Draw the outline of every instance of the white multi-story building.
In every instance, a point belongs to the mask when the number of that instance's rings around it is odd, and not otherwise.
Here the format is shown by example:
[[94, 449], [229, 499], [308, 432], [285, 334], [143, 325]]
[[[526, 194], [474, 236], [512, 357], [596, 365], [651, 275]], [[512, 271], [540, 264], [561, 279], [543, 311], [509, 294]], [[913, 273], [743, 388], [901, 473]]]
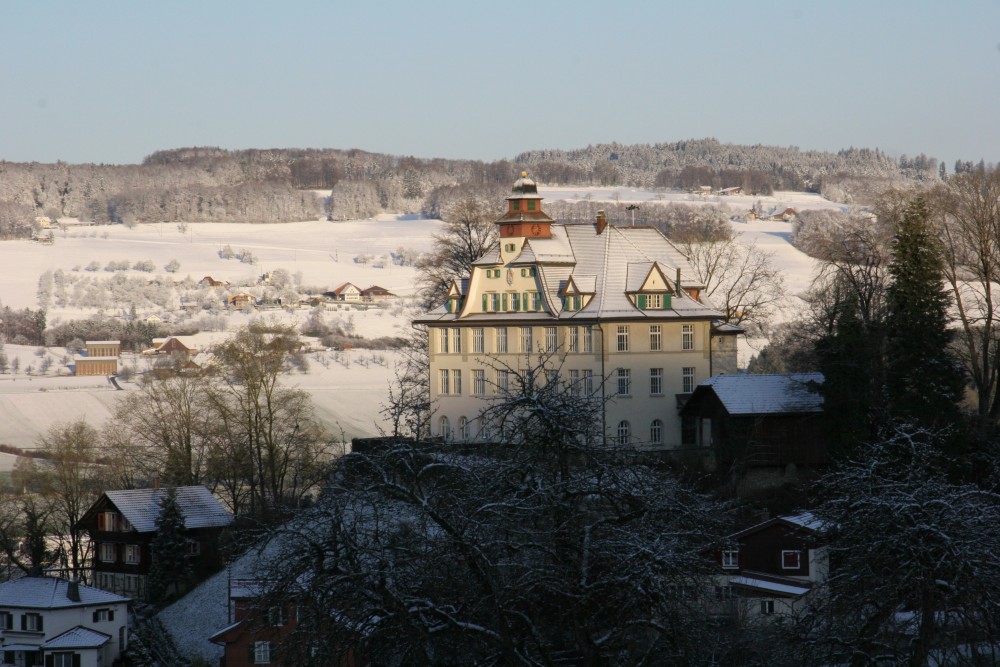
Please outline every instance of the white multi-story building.
[[718, 373], [736, 371], [736, 336], [741, 329], [720, 323], [721, 313], [700, 301], [701, 288], [684, 254], [655, 228], [609, 226], [602, 212], [593, 224], [559, 224], [543, 212], [536, 184], [523, 173], [508, 199], [508, 211], [499, 221], [500, 242], [475, 263], [471, 275], [454, 280], [444, 304], [415, 321], [428, 327], [432, 401], [435, 411], [431, 427], [432, 435], [458, 441], [497, 440], [480, 417], [490, 398], [504, 391], [510, 372], [537, 367], [541, 361], [549, 370], [549, 379], [565, 383], [567, 390], [600, 399], [605, 440], [640, 449], [677, 449], [697, 443], [697, 420], [683, 426], [677, 410], [699, 382]]

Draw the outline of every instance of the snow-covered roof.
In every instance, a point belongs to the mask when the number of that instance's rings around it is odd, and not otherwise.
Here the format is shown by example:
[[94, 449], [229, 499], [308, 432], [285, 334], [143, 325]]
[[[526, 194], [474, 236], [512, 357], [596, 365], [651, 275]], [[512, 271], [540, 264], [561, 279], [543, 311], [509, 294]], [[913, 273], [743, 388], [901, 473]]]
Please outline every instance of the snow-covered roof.
[[730, 586], [739, 586], [753, 589], [762, 592], [783, 596], [789, 596], [800, 597], [810, 592], [810, 588], [806, 586], [801, 586], [788, 583], [781, 583], [751, 576], [741, 576], [730, 577], [729, 582]]
[[102, 646], [112, 639], [110, 635], [82, 626], [77, 626], [45, 642], [41, 648], [50, 650], [63, 649], [73, 649], [96, 648]]
[[781, 515], [778, 519], [794, 524], [813, 531], [820, 532], [824, 530], [827, 524], [821, 519], [808, 511], [804, 511], [799, 513], [790, 515]]
[[[177, 503], [184, 516], [185, 529], [229, 526], [234, 519], [205, 486], [196, 485], [175, 488]], [[166, 496], [167, 489], [143, 489], [108, 491], [104, 494], [133, 526], [139, 532], [151, 532], [155, 530], [155, 522], [161, 511], [161, 499]]]
[[812, 388], [824, 382], [822, 373], [802, 373], [798, 374], [765, 375], [749, 374], [718, 375], [700, 383], [694, 393], [712, 390], [730, 415], [785, 414], [814, 413], [822, 412], [823, 396]]
[[25, 577], [18, 579], [0, 583], [0, 607], [11, 607], [29, 609], [53, 609], [86, 606], [125, 603], [131, 599], [102, 590], [79, 584], [79, 601], [71, 600], [67, 595], [69, 580], [50, 577]]

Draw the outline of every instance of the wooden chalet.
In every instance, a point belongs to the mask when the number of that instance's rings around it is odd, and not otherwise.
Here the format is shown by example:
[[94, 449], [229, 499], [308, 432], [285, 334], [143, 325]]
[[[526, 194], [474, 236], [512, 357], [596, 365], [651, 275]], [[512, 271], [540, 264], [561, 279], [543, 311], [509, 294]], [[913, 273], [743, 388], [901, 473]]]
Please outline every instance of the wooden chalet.
[[695, 444], [713, 450], [716, 470], [732, 470], [738, 477], [736, 481], [739, 495], [780, 485], [825, 464], [829, 459], [822, 421], [824, 400], [818, 390], [824, 379], [821, 373], [774, 375], [735, 374], [715, 376], [699, 384], [681, 409], [681, 416], [693, 427]]
[[[97, 588], [117, 594], [140, 598], [146, 597], [146, 582], [152, 559], [151, 546], [166, 489], [144, 489], [105, 491], [74, 527], [86, 531], [93, 545], [93, 581]], [[219, 569], [222, 564], [218, 549], [218, 538], [223, 529], [232, 524], [233, 518], [205, 486], [184, 486], [175, 488], [177, 502], [183, 515], [189, 556], [195, 576], [200, 579]]]

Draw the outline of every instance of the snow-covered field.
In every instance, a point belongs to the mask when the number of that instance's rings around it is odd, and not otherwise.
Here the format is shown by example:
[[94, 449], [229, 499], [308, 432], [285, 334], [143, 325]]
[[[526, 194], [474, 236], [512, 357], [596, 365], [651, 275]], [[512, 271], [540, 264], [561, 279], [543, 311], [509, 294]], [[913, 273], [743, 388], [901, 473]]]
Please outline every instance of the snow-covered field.
[[[45, 272], [61, 269], [68, 274], [109, 277], [110, 273], [80, 270], [93, 261], [103, 267], [110, 261], [151, 261], [157, 268], [150, 274], [128, 271], [128, 276], [213, 278], [239, 283], [276, 269], [286, 269], [300, 284], [331, 289], [348, 280], [361, 288], [376, 284], [404, 297], [414, 294], [416, 275], [414, 268], [395, 265], [387, 256], [401, 248], [418, 253], [432, 248], [432, 235], [441, 229], [440, 221], [388, 215], [372, 220], [341, 222], [311, 221], [269, 225], [223, 224], [144, 224], [131, 229], [123, 226], [72, 226], [56, 231], [52, 246], [28, 241], [0, 241], [0, 304], [14, 308], [37, 308], [39, 277]], [[98, 429], [111, 413], [119, 393], [102, 378], [70, 377], [62, 360], [65, 350], [48, 350], [54, 360], [48, 376], [24, 375], [27, 367], [39, 368], [39, 348], [6, 344], [8, 360], [18, 359], [20, 374], [0, 374], [0, 443], [30, 449], [53, 422], [71, 420], [83, 414]], [[340, 353], [311, 352], [308, 372], [289, 375], [287, 382], [311, 393], [320, 417], [335, 431], [349, 438], [379, 433], [379, 411], [399, 358], [394, 354], [354, 350]], [[666, 201], [721, 204], [743, 212], [759, 201], [766, 210], [840, 207], [815, 195], [781, 192], [772, 197], [731, 196], [702, 198], [682, 193], [668, 193], [622, 188], [542, 188], [539, 192], [547, 199], [635, 202]], [[784, 274], [787, 299], [781, 318], [789, 319], [796, 310], [797, 295], [806, 290], [813, 275], [815, 262], [789, 245], [791, 224], [780, 222], [733, 223], [743, 240], [770, 251]], [[402, 335], [415, 311], [411, 305], [365, 310], [345, 309], [329, 313], [332, 320], [351, 324], [354, 332], [366, 337]], [[89, 316], [95, 312], [53, 307], [48, 310], [48, 325]], [[219, 257], [219, 251], [228, 245], [235, 251], [248, 248], [258, 260], [254, 265]], [[308, 308], [296, 312], [268, 311], [268, 316], [301, 323], [308, 315]], [[237, 312], [226, 314], [229, 329], [245, 324], [250, 316]], [[108, 302], [102, 310], [109, 316], [121, 314], [128, 305]], [[181, 264], [177, 273], [169, 274], [162, 268], [173, 259]], [[9, 469], [14, 457], [0, 454], [0, 470]], [[203, 333], [206, 344], [224, 334]], [[371, 259], [365, 264], [354, 261], [363, 255]]]

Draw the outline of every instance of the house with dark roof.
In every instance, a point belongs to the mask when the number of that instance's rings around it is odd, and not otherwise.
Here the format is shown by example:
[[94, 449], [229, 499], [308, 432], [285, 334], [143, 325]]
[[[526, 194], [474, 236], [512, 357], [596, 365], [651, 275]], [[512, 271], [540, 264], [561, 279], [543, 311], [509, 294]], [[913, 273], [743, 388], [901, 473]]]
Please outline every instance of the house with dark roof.
[[118, 659], [127, 646], [129, 598], [80, 584], [76, 581], [47, 577], [25, 577], [0, 583], [0, 655], [3, 664], [29, 666], [36, 665], [48, 667], [107, 667]]
[[806, 610], [820, 586], [829, 576], [829, 551], [824, 538], [825, 524], [808, 511], [773, 518], [752, 526], [727, 537], [715, 554], [721, 572], [716, 578], [716, 590], [720, 613], [734, 616], [741, 622], [751, 622], [765, 617], [797, 614]]
[[692, 431], [689, 437], [715, 453], [715, 469], [733, 471], [742, 492], [772, 487], [810, 473], [828, 462], [828, 451], [823, 425], [823, 398], [819, 390], [824, 380], [822, 373], [795, 374], [736, 374], [715, 376], [700, 383], [680, 411], [685, 423]]
[[542, 363], [546, 375], [601, 406], [604, 440], [630, 450], [676, 451], [696, 448], [696, 443], [685, 439], [678, 408], [699, 382], [721, 372], [736, 372], [736, 339], [742, 329], [719, 325], [723, 314], [702, 299], [703, 285], [682, 251], [654, 228], [611, 225], [602, 211], [593, 224], [559, 224], [544, 212], [536, 183], [523, 173], [512, 188], [504, 215], [497, 222], [499, 241], [473, 264], [471, 274], [454, 279], [442, 303], [413, 322], [427, 327], [430, 341], [431, 399], [436, 408], [431, 435], [460, 442], [499, 440], [499, 428], [483, 419], [491, 398], [516, 385], [511, 375]]
[[[143, 599], [147, 591], [146, 583], [152, 560], [151, 546], [156, 530], [156, 521], [160, 514], [162, 498], [167, 494], [163, 488], [110, 491], [103, 493], [75, 526], [87, 532], [93, 545], [93, 581], [99, 589]], [[184, 517], [185, 533], [193, 574], [200, 579], [217, 570], [222, 564], [218, 548], [219, 537], [223, 529], [231, 525], [234, 519], [205, 486], [185, 486], [175, 488], [177, 503]]]
[[385, 288], [377, 285], [373, 285], [361, 290], [360, 296], [362, 302], [375, 303], [397, 298], [397, 296]]

